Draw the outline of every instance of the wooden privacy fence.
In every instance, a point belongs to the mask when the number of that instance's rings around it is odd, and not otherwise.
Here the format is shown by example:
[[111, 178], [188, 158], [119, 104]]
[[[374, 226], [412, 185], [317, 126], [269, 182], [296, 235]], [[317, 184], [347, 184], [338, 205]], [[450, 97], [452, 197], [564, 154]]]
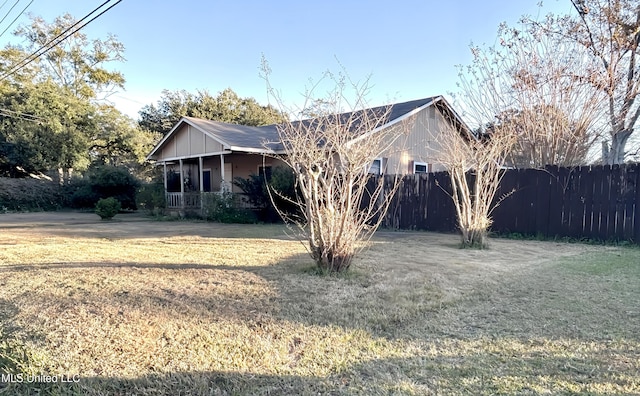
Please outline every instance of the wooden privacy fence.
[[[492, 231], [500, 233], [515, 233], [553, 237], [585, 238], [603, 240], [627, 240], [640, 244], [640, 222], [637, 205], [640, 201], [640, 167], [637, 163], [619, 166], [590, 166], [571, 168], [548, 167], [544, 169], [515, 169], [506, 171], [497, 194], [498, 198], [510, 193], [493, 212]], [[453, 231], [457, 229], [455, 209], [449, 194], [451, 190], [450, 180], [446, 172], [410, 175], [404, 177], [382, 225], [390, 228], [441, 231]], [[389, 184], [394, 176], [385, 176]]]

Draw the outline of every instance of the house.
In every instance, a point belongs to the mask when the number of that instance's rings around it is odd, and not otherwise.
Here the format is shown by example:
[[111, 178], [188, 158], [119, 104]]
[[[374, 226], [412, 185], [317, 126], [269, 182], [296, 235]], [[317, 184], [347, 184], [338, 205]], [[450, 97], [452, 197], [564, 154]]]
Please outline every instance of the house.
[[[247, 177], [251, 174], [259, 174], [282, 163], [270, 155], [283, 153], [283, 146], [279, 143], [277, 125], [256, 127], [239, 125], [188, 117], [183, 117], [153, 149], [147, 158], [163, 168], [164, 180], [168, 209], [188, 210], [200, 208], [202, 193], [229, 191], [236, 193], [242, 192], [231, 183], [235, 177]], [[452, 127], [462, 130], [467, 128], [462, 120], [442, 96], [427, 98], [368, 109], [364, 111], [386, 110], [387, 115], [382, 126], [376, 129], [390, 128], [401, 122], [405, 123], [403, 128], [408, 131], [406, 142], [384, 158], [378, 158], [372, 164], [370, 172], [380, 174], [388, 170], [404, 174], [425, 173], [444, 169], [436, 160], [438, 153], [438, 134], [443, 128]], [[339, 116], [349, 116], [349, 112]]]

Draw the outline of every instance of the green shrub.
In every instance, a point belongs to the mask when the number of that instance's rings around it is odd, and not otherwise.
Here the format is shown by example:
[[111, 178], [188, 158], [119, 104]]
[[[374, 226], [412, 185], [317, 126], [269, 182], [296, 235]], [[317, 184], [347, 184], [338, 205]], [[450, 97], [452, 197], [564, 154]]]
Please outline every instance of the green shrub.
[[163, 214], [166, 207], [166, 200], [164, 188], [164, 183], [146, 183], [141, 186], [136, 196], [137, 207], [155, 215], [159, 215]]
[[94, 191], [90, 182], [88, 179], [75, 179], [68, 188], [70, 197], [69, 198], [70, 206], [74, 208], [90, 208], [95, 207], [95, 205], [101, 197]]
[[202, 217], [210, 221], [225, 223], [236, 223], [245, 224], [256, 223], [257, 219], [255, 215], [251, 210], [237, 207], [232, 193], [225, 193], [223, 194], [205, 194], [203, 197], [203, 204]]
[[104, 198], [99, 200], [96, 204], [95, 208], [95, 212], [104, 220], [113, 218], [121, 209], [121, 203], [116, 199], [112, 197]]
[[118, 200], [121, 204], [122, 209], [137, 210], [136, 195], [137, 191], [140, 186], [140, 182], [131, 174], [127, 168], [102, 165], [93, 168], [88, 171], [83, 178], [74, 179], [69, 187], [71, 206], [75, 208], [93, 208], [99, 200], [104, 198], [113, 197]]
[[234, 179], [234, 184], [237, 186], [246, 194], [248, 202], [257, 209], [259, 220], [267, 222], [273, 222], [281, 220], [276, 209], [273, 204], [267, 188], [267, 180], [273, 197], [278, 209], [290, 215], [295, 214], [298, 210], [295, 204], [291, 204], [290, 200], [295, 200], [296, 195], [295, 176], [292, 170], [286, 167], [279, 166], [272, 169], [269, 175], [262, 174], [258, 175], [252, 174], [246, 179], [238, 177]]

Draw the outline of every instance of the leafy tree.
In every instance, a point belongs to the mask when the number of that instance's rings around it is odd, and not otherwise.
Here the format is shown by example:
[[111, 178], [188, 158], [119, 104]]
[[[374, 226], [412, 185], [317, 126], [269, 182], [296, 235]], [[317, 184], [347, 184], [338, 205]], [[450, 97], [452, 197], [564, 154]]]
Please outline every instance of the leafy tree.
[[227, 88], [214, 97], [207, 91], [197, 91], [196, 95], [183, 90], [173, 91], [164, 90], [161, 98], [156, 105], [151, 104], [143, 107], [140, 113], [140, 126], [151, 131], [166, 134], [183, 116], [187, 116], [243, 125], [259, 126], [283, 122], [286, 118], [283, 114], [270, 105], [262, 106], [253, 98], [241, 98], [231, 89]]
[[136, 122], [113, 107], [108, 105], [97, 105], [94, 121], [96, 127], [92, 129], [90, 153], [93, 161], [113, 166], [125, 165], [131, 168], [144, 163], [147, 154], [159, 138], [158, 134], [142, 129]]
[[56, 46], [41, 57], [19, 69], [14, 68], [31, 52], [49, 42], [76, 22], [70, 15], [66, 14], [49, 23], [38, 17], [32, 17], [30, 24], [18, 28], [14, 34], [26, 43], [25, 47], [8, 45], [0, 54], [0, 73], [6, 73], [0, 85], [0, 173], [15, 177], [30, 172], [44, 172], [54, 169], [65, 170], [68, 177], [71, 169], [84, 171], [92, 161], [116, 165], [124, 164], [131, 167], [141, 164], [155, 137], [152, 133], [142, 130], [131, 120], [112, 107], [104, 104], [102, 99], [114, 89], [123, 87], [124, 78], [120, 72], [110, 70], [107, 66], [110, 62], [123, 60], [124, 47], [113, 35], [104, 40], [88, 38], [85, 34], [78, 32]]
[[[113, 61], [123, 61], [124, 46], [115, 36], [109, 35], [106, 40], [96, 39], [91, 40], [81, 30], [60, 43], [37, 60], [39, 80], [51, 79], [60, 86], [68, 88], [74, 95], [82, 98], [95, 99], [98, 95], [107, 93], [116, 88], [123, 88], [125, 80], [120, 72], [108, 70], [106, 64]], [[32, 16], [30, 25], [22, 26], [13, 33], [17, 36], [23, 38], [26, 42], [25, 50], [31, 53], [52, 40], [77, 22], [74, 17], [69, 14], [64, 14], [50, 23], [37, 16]]]
[[0, 141], [4, 146], [1, 172], [6, 175], [17, 176], [17, 170], [22, 168], [24, 172], [45, 172], [51, 169], [84, 169], [89, 165], [88, 138], [85, 131], [93, 125], [93, 107], [88, 101], [76, 97], [69, 92], [67, 88], [59, 86], [50, 81], [33, 84], [26, 83], [19, 86], [5, 85], [0, 92], [0, 105], [3, 109], [0, 113]]

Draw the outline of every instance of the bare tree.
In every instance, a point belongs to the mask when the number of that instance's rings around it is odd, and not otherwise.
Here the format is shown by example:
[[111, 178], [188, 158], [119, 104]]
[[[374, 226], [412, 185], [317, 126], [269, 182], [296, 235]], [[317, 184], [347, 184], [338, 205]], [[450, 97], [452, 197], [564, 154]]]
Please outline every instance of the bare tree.
[[462, 131], [451, 128], [446, 128], [440, 136], [441, 154], [440, 162], [445, 166], [451, 178], [452, 190], [450, 195], [454, 203], [459, 227], [461, 234], [463, 247], [487, 247], [487, 235], [491, 222], [491, 213], [504, 197], [500, 197], [496, 202], [495, 196], [504, 173], [504, 164], [516, 139], [516, 135], [508, 128], [499, 126], [489, 135], [477, 136], [468, 131]]
[[538, 168], [551, 164], [569, 166], [584, 164], [589, 150], [600, 136], [603, 95], [601, 91], [594, 90], [592, 83], [587, 77], [595, 67], [588, 57], [584, 57], [578, 44], [547, 33], [552, 21], [536, 23], [523, 23], [521, 28], [512, 28], [503, 23], [499, 28], [497, 45], [490, 47], [472, 46], [473, 62], [468, 67], [460, 69], [460, 96], [467, 121], [490, 132], [495, 125], [513, 124], [508, 129], [516, 135], [516, 140], [510, 160], [512, 166]]
[[320, 270], [330, 272], [342, 272], [349, 268], [355, 255], [362, 250], [380, 224], [400, 181], [398, 176], [392, 186], [384, 187], [384, 178], [372, 179], [369, 170], [374, 160], [381, 157], [402, 139], [404, 131], [402, 123], [389, 128], [382, 127], [388, 120], [390, 107], [385, 106], [367, 110], [365, 97], [368, 91], [368, 80], [363, 83], [354, 83], [344, 75], [326, 74], [323, 82], [328, 82], [334, 86], [325, 97], [317, 98], [315, 92], [319, 84], [306, 91], [302, 109], [287, 107], [269, 82], [270, 68], [263, 60], [263, 69], [270, 97], [275, 101], [282, 111], [288, 114], [308, 114], [311, 106], [314, 118], [286, 122], [278, 126], [279, 140], [283, 147], [283, 153], [275, 156], [294, 170], [300, 195], [294, 203], [299, 209], [300, 217], [294, 217], [281, 213], [285, 221], [294, 224], [308, 244], [308, 251]]
[[524, 22], [541, 30], [568, 45], [577, 45], [576, 53], [590, 60], [593, 66], [588, 70], [577, 70], [576, 74], [581, 75], [584, 80], [589, 81], [592, 90], [604, 95], [604, 101], [597, 107], [606, 113], [606, 124], [609, 134], [609, 141], [603, 141], [602, 158], [604, 164], [624, 164], [627, 143], [632, 134], [640, 113], [640, 107], [636, 101], [640, 90], [640, 69], [638, 65], [640, 54], [640, 3], [635, 0], [570, 0], [578, 13], [578, 17], [549, 15], [544, 24], [528, 19]]

